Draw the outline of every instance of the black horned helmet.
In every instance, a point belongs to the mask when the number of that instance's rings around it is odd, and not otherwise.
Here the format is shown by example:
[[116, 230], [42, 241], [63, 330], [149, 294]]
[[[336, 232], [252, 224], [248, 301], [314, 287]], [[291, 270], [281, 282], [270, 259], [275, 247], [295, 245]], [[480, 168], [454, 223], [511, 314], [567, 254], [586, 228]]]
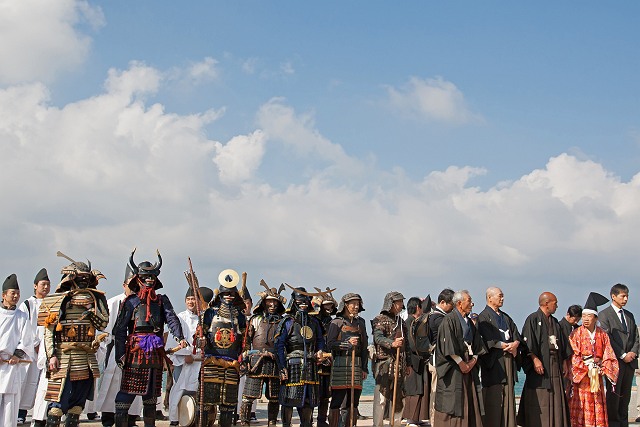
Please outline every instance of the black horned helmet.
[[100, 271], [91, 269], [91, 262], [87, 259], [87, 263], [75, 261], [66, 255], [59, 251], [57, 251], [56, 255], [71, 261], [71, 264], [62, 268], [61, 271], [62, 277], [60, 282], [56, 289], [56, 292], [65, 292], [74, 289], [96, 289], [100, 279], [107, 279]]
[[[138, 285], [142, 285], [147, 286], [145, 281], [139, 276], [151, 276], [155, 277], [155, 282], [154, 289], [159, 289], [164, 287], [158, 278], [162, 264], [162, 258], [158, 250], [156, 250], [158, 260], [159, 261], [153, 264], [148, 261], [144, 261], [136, 265], [134, 261], [134, 255], [136, 251], [134, 247], [129, 259], [129, 264], [133, 273], [133, 276], [137, 278]], [[130, 288], [135, 281], [132, 278], [129, 286]]]
[[255, 314], [264, 313], [266, 310], [266, 301], [270, 299], [278, 301], [278, 306], [276, 311], [279, 315], [285, 312], [285, 304], [287, 300], [281, 293], [286, 288], [284, 284], [280, 285], [279, 289], [274, 288], [270, 288], [264, 280], [260, 280], [260, 285], [264, 287], [265, 291], [258, 292], [257, 295], [261, 298], [257, 303], [252, 310], [252, 313]]
[[333, 296], [332, 292], [329, 287], [326, 287], [326, 290], [324, 291], [316, 287], [313, 288], [319, 293], [312, 297], [312, 304], [316, 312], [321, 312], [322, 305], [329, 304], [333, 304], [333, 308], [330, 313], [332, 315], [336, 315], [338, 303]]
[[308, 293], [304, 287], [293, 287], [286, 283], [283, 284], [293, 290], [290, 302], [286, 310], [287, 313], [294, 313], [302, 310], [298, 307], [302, 304], [305, 304], [307, 309], [303, 310], [308, 312], [312, 310], [312, 298], [318, 296], [323, 296], [336, 290], [336, 288], [332, 289], [327, 288], [327, 290], [314, 293], [309, 292]]

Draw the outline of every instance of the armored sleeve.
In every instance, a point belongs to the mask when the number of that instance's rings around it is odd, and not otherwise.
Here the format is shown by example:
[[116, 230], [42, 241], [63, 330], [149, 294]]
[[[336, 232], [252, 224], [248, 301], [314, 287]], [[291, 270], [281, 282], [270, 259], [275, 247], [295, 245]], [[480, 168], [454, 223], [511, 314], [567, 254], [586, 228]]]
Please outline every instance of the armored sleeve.
[[369, 359], [368, 346], [368, 336], [366, 330], [366, 324], [364, 319], [360, 318], [359, 321], [361, 330], [360, 349], [361, 350], [360, 354], [362, 366], [361, 367], [362, 371], [368, 373], [368, 363]]
[[180, 321], [174, 310], [172, 305], [169, 299], [166, 295], [161, 295], [162, 305], [164, 312], [165, 319], [168, 327], [170, 331], [174, 337], [178, 342], [184, 340], [184, 336], [180, 322]]
[[281, 322], [278, 328], [278, 332], [275, 338], [275, 343], [276, 361], [280, 370], [286, 367], [286, 341], [288, 337], [290, 328], [292, 323], [291, 318], [284, 318]]
[[322, 327], [321, 322], [319, 322], [316, 318], [316, 330], [317, 328], [316, 337], [316, 349], [319, 350], [323, 351], [325, 348], [325, 340], [323, 332], [324, 332], [323, 325]]
[[90, 309], [85, 312], [86, 317], [88, 318], [93, 327], [97, 330], [103, 330], [107, 325], [109, 321], [109, 312], [106, 299], [104, 295], [100, 293], [93, 293], [96, 298], [96, 305], [95, 310]]
[[124, 301], [113, 329], [113, 334], [115, 341], [115, 360], [118, 361], [122, 359], [125, 354], [129, 323], [133, 313], [134, 307], [130, 297], [124, 300]]

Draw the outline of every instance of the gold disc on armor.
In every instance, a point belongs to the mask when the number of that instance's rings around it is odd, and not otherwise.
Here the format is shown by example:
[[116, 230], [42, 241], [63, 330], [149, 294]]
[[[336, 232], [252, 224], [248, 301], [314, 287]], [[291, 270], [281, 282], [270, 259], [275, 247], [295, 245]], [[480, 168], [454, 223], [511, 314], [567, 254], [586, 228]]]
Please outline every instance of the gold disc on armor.
[[313, 330], [308, 326], [303, 326], [300, 330], [302, 337], [308, 340], [312, 338], [313, 336]]
[[221, 272], [219, 276], [219, 283], [223, 286], [227, 288], [232, 288], [236, 286], [239, 282], [239, 276], [237, 272], [231, 269], [226, 269]]
[[231, 329], [225, 328], [221, 328], [216, 332], [214, 340], [218, 348], [226, 349], [232, 346], [233, 342], [231, 339], [232, 333]]

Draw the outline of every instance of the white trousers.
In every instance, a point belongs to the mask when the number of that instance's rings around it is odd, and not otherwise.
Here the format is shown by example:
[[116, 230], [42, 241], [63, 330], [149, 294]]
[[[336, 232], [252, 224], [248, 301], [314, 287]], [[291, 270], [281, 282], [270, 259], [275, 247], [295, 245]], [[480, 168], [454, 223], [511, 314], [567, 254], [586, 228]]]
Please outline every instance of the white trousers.
[[2, 393], [0, 396], [0, 424], [4, 427], [13, 427], [17, 426], [17, 421], [19, 406], [19, 402], [16, 402], [18, 394], [8, 394]]
[[[380, 386], [376, 385], [374, 389], [373, 412], [373, 427], [383, 427], [384, 421], [384, 410], [387, 403], [387, 399], [380, 393]], [[395, 413], [393, 417], [394, 419], [394, 427], [401, 427], [402, 411], [398, 411], [400, 412]], [[391, 405], [391, 402], [388, 403]]]

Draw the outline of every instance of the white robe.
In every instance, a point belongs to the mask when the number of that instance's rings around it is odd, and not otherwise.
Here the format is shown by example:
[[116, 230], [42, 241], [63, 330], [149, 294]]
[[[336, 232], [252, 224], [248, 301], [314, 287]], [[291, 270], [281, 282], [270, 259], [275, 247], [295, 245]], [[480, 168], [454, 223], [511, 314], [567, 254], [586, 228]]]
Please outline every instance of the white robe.
[[[41, 373], [36, 392], [35, 400], [32, 412], [32, 420], [46, 421], [47, 415], [47, 408], [49, 402], [45, 401], [45, 397], [48, 385], [48, 381], [46, 376], [47, 372], [46, 367], [47, 364], [46, 351], [40, 351], [37, 356], [37, 367]], [[44, 330], [43, 328], [38, 331], [38, 338], [42, 341], [44, 334]]]
[[[103, 332], [108, 333], [108, 337], [102, 342], [96, 356], [99, 357], [99, 363], [103, 368], [101, 376], [99, 380], [98, 392], [94, 399], [94, 412], [110, 412], [115, 413], [115, 398], [120, 389], [122, 374], [122, 370], [117, 367], [115, 359], [115, 347], [111, 350], [108, 361], [106, 359], [107, 346], [113, 341], [113, 330], [120, 308], [122, 302], [127, 296], [123, 293], [109, 299], [107, 303], [109, 311], [109, 321], [107, 326]], [[142, 410], [142, 401], [140, 396], [136, 396], [129, 410], [129, 415], [140, 415]], [[107, 367], [103, 366], [106, 361]]]
[[[199, 352], [193, 356], [193, 347], [190, 346], [183, 349], [178, 350], [170, 356], [174, 366], [183, 366], [180, 375], [173, 385], [169, 395], [169, 421], [178, 421], [178, 404], [185, 391], [188, 392], [195, 392], [198, 388], [198, 380], [201, 362], [195, 362], [188, 364], [184, 362], [185, 357], [189, 355], [200, 358]], [[186, 341], [192, 343], [192, 338], [195, 333], [198, 325], [198, 316], [186, 310], [177, 315], [180, 321], [184, 336]], [[167, 348], [173, 348], [178, 344], [173, 337], [169, 337], [167, 345]]]
[[[0, 359], [9, 360], [18, 348], [26, 353], [24, 360], [34, 361], [33, 336], [29, 328], [29, 319], [26, 313], [19, 310], [10, 310], [0, 307]], [[0, 422], [2, 426], [8, 427], [17, 425], [17, 420], [22, 384], [27, 376], [28, 364], [24, 363], [13, 365], [6, 363], [0, 363]]]
[[[41, 370], [36, 363], [28, 364], [27, 376], [25, 380], [22, 384], [22, 388], [19, 409], [29, 410], [34, 406]], [[41, 339], [38, 333], [39, 329], [45, 329], [37, 324], [38, 311], [43, 300], [31, 295], [26, 301], [19, 305], [18, 309], [27, 314], [29, 318], [29, 328], [32, 333], [34, 348], [39, 346]], [[25, 305], [28, 300], [29, 308]]]

